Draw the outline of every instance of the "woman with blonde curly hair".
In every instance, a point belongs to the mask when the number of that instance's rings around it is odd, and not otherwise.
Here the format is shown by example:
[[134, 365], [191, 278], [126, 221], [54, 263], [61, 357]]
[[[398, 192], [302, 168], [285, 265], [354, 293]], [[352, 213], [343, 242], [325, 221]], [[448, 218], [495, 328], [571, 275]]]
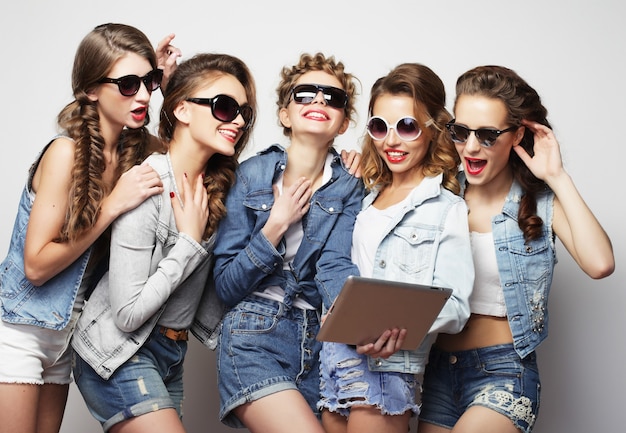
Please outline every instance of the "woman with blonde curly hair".
[[170, 35], [163, 39], [155, 52], [146, 36], [134, 27], [121, 24], [104, 24], [93, 29], [82, 41], [76, 51], [72, 76], [72, 87], [74, 98], [58, 115], [58, 125], [64, 131], [46, 146], [30, 169], [28, 180], [21, 199], [7, 257], [0, 267], [0, 300], [2, 311], [0, 326], [0, 412], [7, 415], [0, 424], [0, 432], [51, 433], [59, 431], [71, 378], [69, 340], [85, 299], [108, 254], [108, 227], [120, 214], [139, 205], [143, 200], [162, 191], [162, 184], [157, 173], [142, 162], [149, 152], [158, 147], [158, 141], [147, 132], [150, 96], [160, 86], [164, 71], [167, 76], [174, 67], [179, 51], [169, 44], [175, 35]]
[[352, 259], [358, 266], [362, 276], [381, 279], [451, 288], [453, 292], [423, 342], [414, 350], [397, 350], [406, 336], [406, 330], [388, 330], [374, 343], [356, 347], [338, 343], [324, 342], [321, 354], [321, 399], [322, 421], [327, 433], [352, 432], [408, 432], [410, 418], [416, 416], [419, 410], [415, 398], [420, 388], [418, 377], [424, 370], [429, 349], [438, 332], [459, 332], [469, 316], [468, 302], [474, 274], [468, 230], [466, 204], [457, 194], [460, 188], [456, 179], [458, 160], [454, 147], [444, 128], [451, 116], [445, 108], [445, 92], [443, 83], [431, 69], [421, 64], [406, 63], [398, 66], [373, 84], [369, 106], [369, 117], [361, 162], [362, 175], [369, 193], [356, 220], [352, 240]]
[[243, 162], [237, 170], [237, 178], [226, 199], [227, 215], [221, 222], [217, 233], [214, 272], [217, 294], [230, 309], [225, 315], [218, 347], [218, 377], [221, 402], [220, 418], [226, 424], [255, 432], [324, 433], [315, 409], [319, 394], [319, 343], [316, 339], [322, 308], [328, 308], [349, 275], [359, 273], [350, 260], [351, 233], [362, 196], [362, 182], [349, 172], [333, 145], [336, 136], [345, 132], [354, 114], [355, 85], [353, 76], [345, 71], [343, 63], [319, 53], [314, 55], [303, 54], [296, 65], [283, 68], [278, 89], [278, 116], [290, 143], [288, 147], [273, 145]]

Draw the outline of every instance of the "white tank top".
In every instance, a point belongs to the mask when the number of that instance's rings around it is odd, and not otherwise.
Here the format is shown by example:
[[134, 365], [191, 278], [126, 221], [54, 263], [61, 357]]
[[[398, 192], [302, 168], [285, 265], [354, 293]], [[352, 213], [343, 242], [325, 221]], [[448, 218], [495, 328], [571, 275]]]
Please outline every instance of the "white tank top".
[[472, 293], [469, 300], [470, 304], [470, 309], [472, 313], [500, 317], [505, 317], [507, 313], [504, 298], [504, 294], [501, 286], [493, 241], [493, 235], [491, 232], [485, 233], [471, 232], [470, 237], [475, 270], [475, 279]]

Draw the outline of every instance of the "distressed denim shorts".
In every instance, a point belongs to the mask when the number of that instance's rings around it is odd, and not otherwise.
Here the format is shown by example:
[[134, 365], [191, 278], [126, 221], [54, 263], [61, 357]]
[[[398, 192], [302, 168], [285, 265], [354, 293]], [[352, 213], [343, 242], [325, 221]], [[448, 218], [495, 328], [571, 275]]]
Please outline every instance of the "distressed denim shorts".
[[167, 408], [175, 408], [182, 419], [183, 385], [183, 362], [187, 347], [187, 341], [175, 341], [160, 333], [157, 326], [152, 332], [149, 338], [133, 357], [120, 366], [107, 381], [102, 378], [84, 361], [74, 351], [74, 379], [90, 412], [102, 425], [105, 432], [119, 422], [148, 413]]
[[319, 415], [316, 408], [319, 392], [319, 352], [322, 344], [315, 339], [319, 328], [319, 316], [317, 311], [294, 308], [286, 309], [283, 303], [259, 297], [255, 295], [250, 295], [227, 313], [224, 318], [217, 351], [218, 359], [218, 384], [221, 404], [219, 417], [223, 423], [232, 427], [244, 427], [232, 412], [233, 409], [276, 392], [294, 389], [300, 391], [316, 415]]
[[508, 344], [457, 352], [443, 352], [432, 347], [424, 378], [420, 421], [451, 429], [460, 417], [469, 407], [477, 405], [486, 407], [508, 417], [521, 432], [529, 433], [532, 429], [538, 414], [540, 395], [540, 383], [535, 352], [521, 360], [512, 344]]
[[0, 383], [18, 383], [42, 385], [47, 383], [56, 384], [71, 384], [71, 351], [69, 343], [74, 327], [80, 312], [74, 311], [68, 325], [63, 330], [54, 330], [31, 325], [6, 323], [0, 320]]
[[409, 373], [372, 371], [368, 368], [368, 357], [357, 353], [353, 347], [344, 344], [324, 342], [322, 347], [320, 371], [320, 389], [321, 399], [318, 404], [319, 410], [328, 410], [347, 417], [351, 407], [368, 405], [378, 408], [383, 415], [400, 415], [410, 410], [414, 416], [420, 413], [415, 401], [416, 390], [419, 385], [415, 375]]

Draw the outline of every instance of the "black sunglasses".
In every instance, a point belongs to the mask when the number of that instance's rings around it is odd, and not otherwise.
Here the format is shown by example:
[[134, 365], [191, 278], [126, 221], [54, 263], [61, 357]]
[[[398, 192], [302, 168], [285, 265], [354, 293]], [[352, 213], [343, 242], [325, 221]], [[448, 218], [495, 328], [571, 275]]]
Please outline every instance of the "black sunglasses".
[[485, 128], [471, 129], [462, 125], [454, 123], [454, 119], [445, 125], [450, 133], [451, 139], [456, 143], [465, 143], [469, 138], [470, 133], [473, 132], [480, 145], [484, 147], [489, 147], [493, 146], [500, 135], [512, 131], [516, 130], [519, 126], [512, 126], [503, 130], [501, 130], [490, 128]]
[[253, 119], [253, 108], [246, 104], [242, 106], [240, 106], [235, 99], [227, 95], [221, 94], [211, 98], [187, 98], [186, 100], [190, 102], [202, 105], [210, 106], [213, 117], [222, 122], [232, 122], [240, 113], [244, 121], [244, 125], [243, 129], [246, 130], [250, 127]]
[[391, 126], [383, 117], [375, 116], [370, 118], [367, 124], [367, 132], [374, 140], [384, 140], [388, 135], [391, 129], [395, 130], [397, 136], [404, 141], [412, 141], [418, 139], [422, 132], [416, 119], [412, 117], [408, 116], [400, 119], [396, 122], [395, 126]]
[[316, 84], [303, 84], [295, 86], [292, 90], [293, 100], [299, 104], [311, 104], [319, 92], [322, 92], [326, 104], [335, 108], [341, 109], [346, 107], [348, 100], [348, 94], [342, 89], [335, 87]]
[[139, 91], [142, 81], [149, 92], [156, 90], [160, 87], [163, 76], [163, 70], [159, 69], [154, 69], [142, 77], [135, 75], [128, 75], [118, 78], [110, 78], [106, 77], [99, 80], [99, 83], [112, 83], [117, 84], [120, 92], [123, 96], [133, 96]]

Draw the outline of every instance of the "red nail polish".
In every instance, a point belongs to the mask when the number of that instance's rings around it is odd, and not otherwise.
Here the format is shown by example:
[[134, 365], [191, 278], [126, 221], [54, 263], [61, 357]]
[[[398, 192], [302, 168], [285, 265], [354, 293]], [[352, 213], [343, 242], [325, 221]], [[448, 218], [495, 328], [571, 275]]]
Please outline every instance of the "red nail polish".
[[170, 197], [173, 198], [175, 197], [175, 193], [174, 192], [170, 192]]

